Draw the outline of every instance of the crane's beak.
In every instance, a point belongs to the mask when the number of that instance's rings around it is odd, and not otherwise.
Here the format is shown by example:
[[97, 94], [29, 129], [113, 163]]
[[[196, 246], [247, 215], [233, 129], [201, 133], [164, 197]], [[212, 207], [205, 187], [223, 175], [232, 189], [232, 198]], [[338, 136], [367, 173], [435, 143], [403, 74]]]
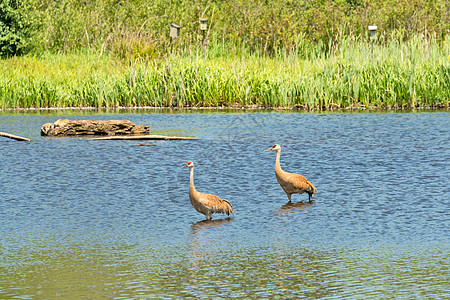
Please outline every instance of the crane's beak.
[[266, 152], [272, 150], [272, 148], [270, 148], [265, 150], [262, 152]]
[[186, 163], [182, 168], [188, 167], [188, 165]]

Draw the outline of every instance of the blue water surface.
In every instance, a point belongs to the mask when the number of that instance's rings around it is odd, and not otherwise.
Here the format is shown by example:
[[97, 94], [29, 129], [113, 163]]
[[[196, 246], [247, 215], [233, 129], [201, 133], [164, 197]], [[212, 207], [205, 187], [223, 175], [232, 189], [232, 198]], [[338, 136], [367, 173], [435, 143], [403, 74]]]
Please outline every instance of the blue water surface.
[[[1, 112], [0, 131], [30, 137], [32, 142], [20, 142], [0, 137], [0, 299], [141, 299], [145, 298], [166, 299], [194, 298], [199, 299], [290, 299], [294, 298], [355, 299], [417, 298], [442, 299], [448, 297], [450, 182], [450, 114], [444, 111], [430, 112], [339, 113], [190, 111], [180, 112], [143, 110], [118, 112], [92, 111], [28, 112]], [[72, 137], [48, 138], [39, 136], [40, 126], [60, 118], [105, 120], [122, 119], [150, 126], [152, 133], [201, 138], [197, 141], [90, 141]], [[235, 215], [232, 219], [216, 214], [210, 223], [190, 205], [188, 194], [189, 170], [180, 168], [189, 160], [195, 162], [195, 183], [198, 191], [216, 194], [232, 203]], [[275, 152], [262, 152], [276, 143], [282, 146], [281, 165], [284, 170], [304, 175], [317, 187], [313, 203], [307, 203], [308, 195], [293, 195], [293, 204], [287, 204], [288, 198], [276, 181], [274, 172]], [[156, 146], [138, 146], [141, 142]]]

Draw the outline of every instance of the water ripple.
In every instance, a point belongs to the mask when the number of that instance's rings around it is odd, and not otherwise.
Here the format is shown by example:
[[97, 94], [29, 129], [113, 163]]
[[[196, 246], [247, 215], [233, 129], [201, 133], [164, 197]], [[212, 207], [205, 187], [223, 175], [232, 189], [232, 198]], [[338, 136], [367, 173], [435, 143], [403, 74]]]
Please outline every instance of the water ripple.
[[[32, 137], [31, 144], [0, 140], [2, 162], [0, 179], [0, 298], [97, 298], [217, 299], [406, 298], [446, 298], [449, 240], [450, 173], [449, 114], [445, 112], [410, 114], [400, 113], [338, 114], [272, 113], [117, 114], [114, 118], [129, 119], [139, 124], [150, 124], [154, 131], [178, 132], [202, 138], [202, 141], [157, 141], [155, 147], [137, 147], [133, 141], [91, 142], [71, 138], [51, 139], [38, 137], [40, 125], [54, 120], [52, 115], [2, 115], [0, 125], [9, 129], [22, 128], [12, 133]], [[189, 159], [196, 163], [195, 179], [198, 190], [219, 195], [233, 203], [235, 218], [215, 214], [213, 221], [208, 221], [191, 207], [188, 194], [189, 172], [181, 168]], [[287, 197], [276, 181], [274, 171], [275, 153], [261, 153], [276, 142], [282, 145], [281, 165], [285, 170], [305, 175], [318, 189], [313, 202], [307, 203], [307, 195], [293, 195], [293, 203], [287, 203]], [[107, 120], [112, 115], [97, 113], [88, 117]], [[84, 115], [61, 116], [82, 119]]]

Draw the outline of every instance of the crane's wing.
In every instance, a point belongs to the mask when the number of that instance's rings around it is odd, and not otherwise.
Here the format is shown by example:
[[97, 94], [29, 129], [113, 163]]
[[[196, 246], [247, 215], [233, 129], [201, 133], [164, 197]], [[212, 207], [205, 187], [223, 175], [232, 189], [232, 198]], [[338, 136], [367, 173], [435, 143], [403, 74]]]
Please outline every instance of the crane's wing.
[[290, 173], [289, 172], [289, 177], [292, 184], [293, 184], [295, 188], [301, 189], [309, 193], [311, 193], [315, 194], [316, 189], [314, 185], [303, 176], [298, 174]]
[[211, 194], [204, 194], [204, 197], [202, 197], [202, 202], [203, 204], [214, 212], [224, 213], [228, 215], [233, 214], [234, 216], [234, 214], [231, 203], [229, 201], [222, 199], [219, 197], [215, 195]]

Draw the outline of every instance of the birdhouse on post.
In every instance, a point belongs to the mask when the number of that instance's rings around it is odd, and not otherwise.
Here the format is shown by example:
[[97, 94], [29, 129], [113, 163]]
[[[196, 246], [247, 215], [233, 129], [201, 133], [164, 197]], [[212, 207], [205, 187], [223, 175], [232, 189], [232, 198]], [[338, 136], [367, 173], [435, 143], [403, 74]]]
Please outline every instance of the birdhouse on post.
[[[205, 33], [207, 29], [207, 18], [199, 18], [200, 29], [202, 32], [203, 39], [202, 40], [203, 47], [205, 47], [206, 46], [205, 41]], [[205, 52], [205, 49], [204, 50]]]
[[170, 37], [173, 38], [178, 38], [180, 34], [181, 26], [174, 24], [170, 24]]
[[377, 30], [377, 26], [368, 26], [369, 36], [371, 39], [374, 38], [375, 38]]
[[169, 33], [170, 39], [170, 53], [172, 53], [173, 49], [173, 44], [172, 40], [175, 38], [178, 38], [180, 34], [181, 26], [177, 25], [172, 23], [171, 25], [170, 23], [170, 35]]
[[200, 30], [205, 31], [207, 30], [207, 18], [200, 18], [199, 20], [200, 26]]

